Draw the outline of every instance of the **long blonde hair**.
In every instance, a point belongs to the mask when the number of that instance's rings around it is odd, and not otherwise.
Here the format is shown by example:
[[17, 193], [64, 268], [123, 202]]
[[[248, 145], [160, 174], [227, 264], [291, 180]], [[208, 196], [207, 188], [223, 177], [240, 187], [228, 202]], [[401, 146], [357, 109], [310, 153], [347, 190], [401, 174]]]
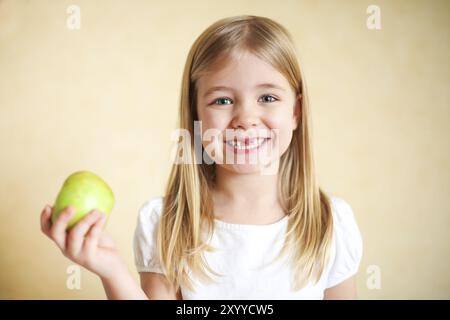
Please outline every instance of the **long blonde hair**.
[[[263, 17], [243, 15], [219, 20], [206, 29], [196, 40], [190, 49], [184, 69], [180, 102], [179, 127], [186, 130], [194, 137], [194, 121], [198, 119], [196, 108], [196, 82], [203, 73], [211, 69], [216, 62], [238, 52], [249, 51], [270, 64], [285, 76], [296, 93], [301, 95], [301, 116], [287, 151], [280, 158], [278, 191], [281, 204], [288, 216], [288, 223], [284, 245], [279, 256], [289, 253], [295, 275], [294, 290], [302, 289], [310, 280], [319, 281], [327, 263], [331, 244], [333, 226], [330, 199], [317, 185], [314, 168], [313, 151], [311, 144], [308, 101], [306, 87], [300, 70], [291, 36], [285, 28], [273, 20]], [[172, 165], [164, 199], [157, 239], [158, 255], [167, 278], [177, 289], [183, 285], [195, 291], [190, 272], [202, 281], [211, 280], [210, 274], [217, 274], [208, 266], [203, 253], [214, 249], [208, 245], [207, 241], [214, 229], [214, 218], [211, 191], [214, 182], [215, 165], [195, 162], [196, 156], [192, 139], [188, 148], [182, 151], [188, 162]], [[201, 235], [204, 231], [208, 235], [206, 239]]]

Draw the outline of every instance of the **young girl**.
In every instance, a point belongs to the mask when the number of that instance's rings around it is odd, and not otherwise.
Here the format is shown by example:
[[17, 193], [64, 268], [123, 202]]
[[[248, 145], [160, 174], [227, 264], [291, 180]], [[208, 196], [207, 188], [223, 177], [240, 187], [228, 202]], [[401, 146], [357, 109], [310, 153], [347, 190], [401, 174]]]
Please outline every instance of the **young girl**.
[[80, 222], [68, 234], [64, 230], [73, 210], [69, 207], [52, 226], [49, 220], [52, 208], [47, 205], [42, 214], [42, 230], [56, 242], [66, 256], [100, 276], [108, 298], [127, 299], [330, 299], [356, 298], [355, 278], [362, 255], [362, 239], [351, 208], [343, 199], [327, 196], [316, 183], [311, 142], [309, 112], [305, 86], [297, 60], [291, 37], [284, 27], [270, 19], [256, 16], [239, 16], [220, 20], [203, 32], [193, 45], [189, 53], [183, 75], [180, 109], [180, 126], [187, 134], [178, 146], [177, 155], [182, 154], [182, 160], [173, 165], [164, 197], [153, 197], [141, 207], [134, 239], [135, 262], [141, 279], [141, 288], [137, 285], [119, 257], [111, 240], [102, 229], [106, 218], [96, 210]]

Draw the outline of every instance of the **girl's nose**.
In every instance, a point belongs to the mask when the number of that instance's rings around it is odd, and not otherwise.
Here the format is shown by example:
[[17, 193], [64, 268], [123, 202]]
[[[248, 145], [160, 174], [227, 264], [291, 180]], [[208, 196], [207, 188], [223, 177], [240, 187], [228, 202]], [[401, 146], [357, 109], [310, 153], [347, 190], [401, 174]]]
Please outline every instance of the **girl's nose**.
[[238, 106], [235, 110], [231, 125], [234, 128], [240, 128], [244, 129], [244, 130], [249, 128], [256, 127], [260, 124], [260, 116], [253, 106]]

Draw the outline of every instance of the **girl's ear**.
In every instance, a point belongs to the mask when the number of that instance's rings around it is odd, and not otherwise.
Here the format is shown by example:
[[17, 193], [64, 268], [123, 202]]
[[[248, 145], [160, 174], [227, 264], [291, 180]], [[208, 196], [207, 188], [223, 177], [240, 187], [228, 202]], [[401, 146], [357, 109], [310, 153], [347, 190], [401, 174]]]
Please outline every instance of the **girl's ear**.
[[302, 95], [300, 94], [298, 94], [296, 98], [295, 107], [294, 105], [293, 122], [293, 130], [296, 130], [298, 126], [301, 119], [301, 114], [302, 110], [301, 105], [302, 107]]

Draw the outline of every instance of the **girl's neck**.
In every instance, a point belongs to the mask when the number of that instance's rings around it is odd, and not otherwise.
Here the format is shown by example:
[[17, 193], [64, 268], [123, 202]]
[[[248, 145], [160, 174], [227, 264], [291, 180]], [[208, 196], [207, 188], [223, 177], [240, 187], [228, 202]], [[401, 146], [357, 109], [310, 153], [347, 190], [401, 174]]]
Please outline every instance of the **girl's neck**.
[[277, 190], [278, 175], [244, 174], [236, 173], [216, 166], [215, 187], [213, 191], [214, 213], [216, 218], [234, 223], [255, 224], [267, 224], [272, 223], [282, 218], [285, 214], [281, 208]]

